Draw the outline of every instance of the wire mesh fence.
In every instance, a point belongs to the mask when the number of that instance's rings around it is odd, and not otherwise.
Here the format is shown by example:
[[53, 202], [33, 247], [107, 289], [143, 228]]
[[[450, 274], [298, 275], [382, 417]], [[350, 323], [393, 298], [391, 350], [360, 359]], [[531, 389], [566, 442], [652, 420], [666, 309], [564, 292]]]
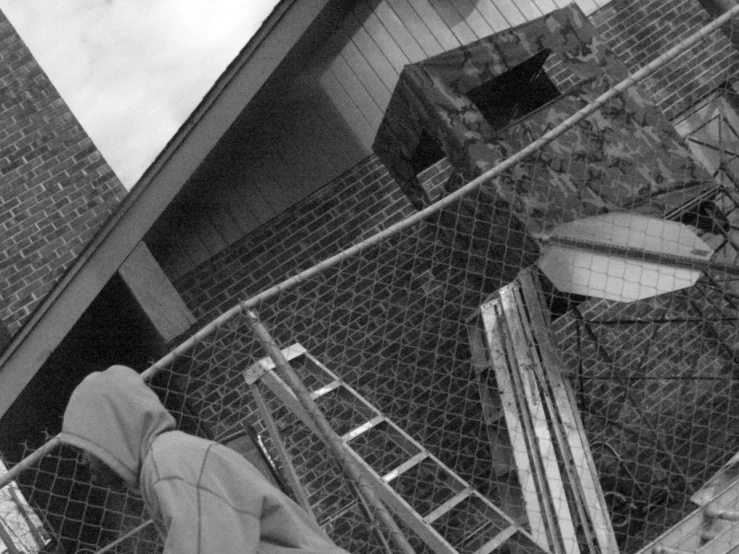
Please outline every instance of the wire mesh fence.
[[[644, 141], [659, 148], [637, 164], [623, 136], [653, 133], [661, 124], [626, 125], [634, 78], [573, 118], [556, 110], [545, 128], [529, 127], [533, 146], [460, 190], [451, 178], [440, 202], [383, 234], [235, 308], [186, 342], [149, 371], [150, 383], [184, 431], [231, 445], [258, 467], [267, 478], [309, 511], [332, 539], [349, 552], [562, 552], [636, 552], [697, 508], [691, 499], [739, 448], [739, 412], [735, 366], [738, 340], [736, 255], [739, 250], [738, 127], [732, 127], [734, 90], [729, 82], [676, 122], [683, 139], [670, 130]], [[141, 501], [133, 491], [111, 491], [91, 484], [73, 449], [61, 446], [18, 474], [16, 495], [34, 510], [14, 510], [35, 542], [13, 543], [22, 552], [158, 552], [163, 547]], [[283, 354], [308, 392], [309, 401], [302, 402], [277, 358], [269, 358], [265, 343]], [[613, 213], [629, 218], [598, 219], [592, 227], [558, 230], [560, 224]], [[568, 272], [548, 272], [541, 255], [564, 247], [554, 266]], [[313, 412], [327, 420], [334, 434], [325, 433]], [[694, 40], [713, 40], [717, 25]], [[259, 324], [270, 336], [267, 343], [254, 332]], [[677, 50], [659, 64], [680, 60]], [[562, 280], [579, 284], [568, 291]], [[389, 527], [383, 511], [393, 513]]]

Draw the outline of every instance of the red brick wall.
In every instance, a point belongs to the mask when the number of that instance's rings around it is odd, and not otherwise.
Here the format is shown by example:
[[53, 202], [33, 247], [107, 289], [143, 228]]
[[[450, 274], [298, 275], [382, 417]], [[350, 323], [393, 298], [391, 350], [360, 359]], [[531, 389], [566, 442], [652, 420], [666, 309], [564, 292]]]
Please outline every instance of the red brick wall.
[[48, 293], [125, 194], [125, 190], [5, 17], [0, 13], [0, 186], [0, 321], [12, 334], [18, 330], [43, 297]]

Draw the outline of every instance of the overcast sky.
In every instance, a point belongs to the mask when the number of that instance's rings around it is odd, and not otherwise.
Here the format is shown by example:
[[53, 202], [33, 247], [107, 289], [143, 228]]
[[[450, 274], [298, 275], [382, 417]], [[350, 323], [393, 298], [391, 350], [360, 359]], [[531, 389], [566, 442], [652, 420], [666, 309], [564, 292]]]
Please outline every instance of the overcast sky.
[[270, 13], [277, 0], [0, 0], [0, 7], [16, 29], [104, 156], [128, 189], [132, 186], [222, 72]]

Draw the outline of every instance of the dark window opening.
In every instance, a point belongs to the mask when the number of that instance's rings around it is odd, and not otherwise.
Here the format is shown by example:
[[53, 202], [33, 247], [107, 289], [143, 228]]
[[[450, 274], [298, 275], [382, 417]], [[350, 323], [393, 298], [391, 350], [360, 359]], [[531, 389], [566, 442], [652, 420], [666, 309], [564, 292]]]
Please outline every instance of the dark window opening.
[[441, 147], [440, 143], [427, 132], [424, 130], [411, 160], [411, 164], [414, 172], [417, 176], [422, 171], [444, 158], [445, 154]]
[[504, 73], [477, 86], [469, 91], [467, 95], [480, 111], [493, 128], [500, 129], [560, 96], [560, 92], [556, 86], [549, 78], [543, 68], [545, 62], [552, 51], [546, 48], [527, 60]]

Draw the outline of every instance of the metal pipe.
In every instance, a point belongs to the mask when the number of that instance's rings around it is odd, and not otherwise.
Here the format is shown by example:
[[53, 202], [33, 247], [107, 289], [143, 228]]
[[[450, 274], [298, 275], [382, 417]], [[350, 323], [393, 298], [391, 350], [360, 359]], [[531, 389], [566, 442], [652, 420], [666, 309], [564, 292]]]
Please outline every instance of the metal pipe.
[[19, 473], [24, 470], [29, 468], [35, 464], [44, 456], [62, 443], [56, 435], [50, 439], [35, 451], [22, 460], [5, 473], [0, 476], [0, 488], [4, 487], [16, 479]]

